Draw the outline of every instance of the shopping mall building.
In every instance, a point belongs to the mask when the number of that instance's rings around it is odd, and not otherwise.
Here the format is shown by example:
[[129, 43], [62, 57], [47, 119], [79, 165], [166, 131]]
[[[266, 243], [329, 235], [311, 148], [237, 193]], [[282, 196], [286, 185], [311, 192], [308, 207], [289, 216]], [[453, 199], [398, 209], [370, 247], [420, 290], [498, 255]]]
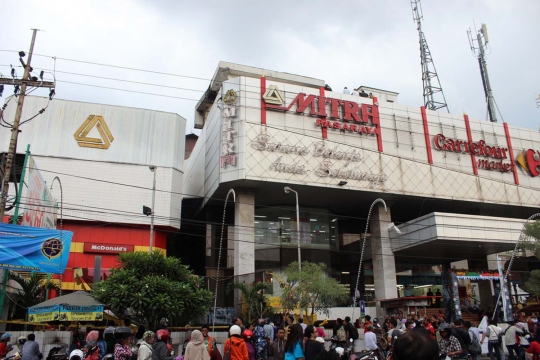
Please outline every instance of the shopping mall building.
[[[88, 290], [95, 278], [106, 278], [112, 267], [117, 266], [117, 255], [124, 251], [148, 251], [150, 244], [150, 217], [143, 214], [143, 206], [151, 207], [154, 176], [156, 184], [155, 201], [155, 226], [153, 248], [167, 252], [167, 242], [174, 239], [180, 228], [185, 142], [185, 119], [176, 114], [157, 111], [64, 100], [29, 96], [25, 99], [22, 120], [29, 119], [43, 109], [43, 114], [22, 125], [19, 136], [15, 168], [21, 171], [28, 145], [31, 157], [26, 166], [25, 185], [29, 182], [29, 167], [42, 176], [41, 188], [47, 188], [56, 200], [55, 204], [47, 204], [41, 196], [35, 197], [23, 190], [18, 209], [18, 224], [45, 227], [47, 222], [39, 220], [56, 214], [56, 226], [74, 232], [66, 270], [62, 278], [62, 290]], [[11, 131], [0, 126], [0, 152], [7, 152]], [[16, 102], [11, 100], [2, 117], [11, 124], [15, 116]], [[15, 185], [10, 183], [10, 198], [15, 196]], [[8, 213], [13, 218], [14, 209]]]
[[[379, 197], [387, 203], [387, 211], [377, 202], [370, 216], [360, 290], [365, 299], [390, 299], [408, 295], [424, 295], [430, 289], [440, 288], [442, 270], [451, 267], [482, 271], [497, 269], [497, 254], [514, 249], [525, 219], [536, 212], [540, 196], [539, 160], [540, 138], [538, 131], [472, 119], [465, 114], [451, 114], [427, 110], [422, 107], [400, 105], [397, 92], [362, 87], [374, 97], [361, 97], [330, 90], [324, 80], [224, 62], [220, 62], [207, 90], [196, 105], [195, 124], [202, 131], [185, 167], [182, 231], [189, 250], [206, 254], [206, 275], [212, 279], [217, 272], [223, 216], [226, 222], [220, 268], [220, 278], [247, 281], [258, 279], [270, 280], [298, 257], [297, 247], [300, 242], [302, 261], [325, 262], [334, 277], [354, 290], [358, 271], [363, 233], [371, 204]], [[476, 299], [492, 307], [492, 286], [490, 281], [471, 281], [466, 283]], [[297, 233], [295, 192], [285, 193], [284, 186], [298, 193], [300, 234]], [[231, 188], [235, 190], [236, 200], [231, 194], [224, 217], [224, 201]], [[231, 306], [230, 300], [220, 298], [221, 306]], [[390, 225], [391, 221], [399, 226], [400, 234]], [[209, 280], [209, 288], [214, 289], [215, 283]]]

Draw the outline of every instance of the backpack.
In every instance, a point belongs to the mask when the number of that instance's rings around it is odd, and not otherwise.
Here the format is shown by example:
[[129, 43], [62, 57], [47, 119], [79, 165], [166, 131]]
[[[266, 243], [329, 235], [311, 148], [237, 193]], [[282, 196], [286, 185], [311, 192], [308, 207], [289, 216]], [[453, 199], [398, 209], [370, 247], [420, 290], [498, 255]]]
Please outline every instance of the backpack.
[[346, 336], [346, 332], [343, 326], [341, 326], [337, 331], [337, 333], [338, 341], [342, 342], [346, 342], [347, 341]]
[[357, 340], [359, 338], [359, 334], [357, 328], [354, 326], [350, 324], [349, 325], [349, 332], [350, 336], [353, 340]]
[[481, 354], [482, 353], [482, 349], [477, 337], [475, 333], [471, 331], [469, 331], [469, 334], [472, 334], [473, 338], [470, 345], [469, 344], [469, 349], [468, 349], [471, 354], [471, 355], [476, 356]]

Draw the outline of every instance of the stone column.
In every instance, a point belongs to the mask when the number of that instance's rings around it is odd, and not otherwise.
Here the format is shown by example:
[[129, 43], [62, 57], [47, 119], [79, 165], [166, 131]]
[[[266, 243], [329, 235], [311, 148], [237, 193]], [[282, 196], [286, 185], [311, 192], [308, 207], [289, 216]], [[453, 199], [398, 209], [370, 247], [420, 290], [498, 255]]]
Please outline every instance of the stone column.
[[[247, 191], [236, 191], [235, 212], [234, 251], [234, 271], [235, 281], [244, 282], [247, 284], [254, 282], [255, 262], [254, 224], [255, 202], [255, 193]], [[235, 290], [235, 308], [239, 314], [239, 307], [241, 303], [241, 294]]]
[[[397, 298], [397, 287], [395, 259], [391, 246], [388, 227], [391, 221], [390, 208], [386, 213], [382, 204], [377, 204], [372, 211], [370, 222], [371, 244], [374, 279], [375, 297], [378, 300]], [[382, 317], [385, 315], [384, 311], [380, 306], [380, 302], [377, 302], [377, 306], [376, 311], [377, 317]]]

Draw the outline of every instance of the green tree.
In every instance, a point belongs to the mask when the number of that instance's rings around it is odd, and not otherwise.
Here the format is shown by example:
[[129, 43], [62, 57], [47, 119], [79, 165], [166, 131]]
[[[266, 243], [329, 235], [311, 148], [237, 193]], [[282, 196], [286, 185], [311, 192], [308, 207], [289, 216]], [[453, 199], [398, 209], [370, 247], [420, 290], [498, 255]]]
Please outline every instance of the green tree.
[[[525, 237], [523, 237], [520, 246], [525, 249], [532, 250], [537, 258], [540, 259], [540, 220], [536, 220], [536, 221], [528, 223], [525, 227], [524, 231]], [[524, 285], [524, 289], [531, 294], [536, 296], [540, 296], [540, 270], [531, 270], [529, 278]]]
[[9, 273], [9, 279], [14, 281], [18, 284], [19, 288], [15, 289], [14, 293], [9, 296], [10, 301], [8, 310], [9, 318], [12, 319], [26, 319], [27, 313], [27, 308], [36, 305], [45, 300], [45, 292], [48, 290], [59, 290], [59, 288], [57, 280], [48, 279], [47, 274], [31, 273], [30, 276], [24, 276], [11, 270]]
[[252, 284], [247, 284], [243, 282], [233, 282], [228, 289], [228, 293], [233, 289], [239, 290], [242, 295], [242, 299], [243, 309], [246, 309], [242, 316], [247, 320], [247, 324], [251, 323], [254, 315], [258, 318], [263, 318], [269, 309], [266, 300], [265, 294], [272, 294], [272, 284], [264, 282], [256, 282]]
[[285, 270], [286, 280], [281, 285], [282, 290], [281, 301], [282, 306], [287, 309], [294, 309], [299, 303], [302, 310], [310, 309], [311, 313], [308, 315], [312, 316], [316, 312], [321, 312], [328, 316], [330, 308], [337, 305], [342, 302], [347, 300], [347, 294], [337, 280], [327, 275], [327, 266], [323, 263], [311, 263], [306, 261], [302, 263], [302, 267], [300, 271], [298, 267], [298, 262], [291, 263]]
[[208, 310], [208, 306], [212, 298], [212, 293], [204, 289], [202, 279], [194, 275], [191, 270], [178, 259], [173, 257], [165, 257], [161, 251], [153, 251], [151, 254], [147, 252], [140, 252], [120, 253], [119, 258], [119, 266], [111, 270], [111, 275], [105, 280], [96, 284], [92, 292], [95, 298], [107, 305], [117, 314], [123, 314], [127, 312], [136, 319], [146, 324], [149, 329], [156, 329], [162, 317], [179, 321], [186, 321], [195, 319], [205, 314]]

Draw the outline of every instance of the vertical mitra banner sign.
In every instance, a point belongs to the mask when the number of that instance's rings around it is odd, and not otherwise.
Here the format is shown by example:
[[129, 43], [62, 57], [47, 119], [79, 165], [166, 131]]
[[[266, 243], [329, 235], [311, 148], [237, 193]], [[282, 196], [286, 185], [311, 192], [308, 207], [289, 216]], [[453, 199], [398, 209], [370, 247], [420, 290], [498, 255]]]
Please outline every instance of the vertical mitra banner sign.
[[72, 232], [30, 227], [0, 223], [0, 268], [19, 271], [35, 271], [45, 273], [59, 274], [63, 273], [68, 262], [69, 252], [73, 234]]
[[55, 201], [41, 175], [33, 157], [29, 155], [28, 164], [28, 173], [27, 208], [24, 213], [22, 225], [35, 227], [52, 229], [56, 228], [55, 213]]

